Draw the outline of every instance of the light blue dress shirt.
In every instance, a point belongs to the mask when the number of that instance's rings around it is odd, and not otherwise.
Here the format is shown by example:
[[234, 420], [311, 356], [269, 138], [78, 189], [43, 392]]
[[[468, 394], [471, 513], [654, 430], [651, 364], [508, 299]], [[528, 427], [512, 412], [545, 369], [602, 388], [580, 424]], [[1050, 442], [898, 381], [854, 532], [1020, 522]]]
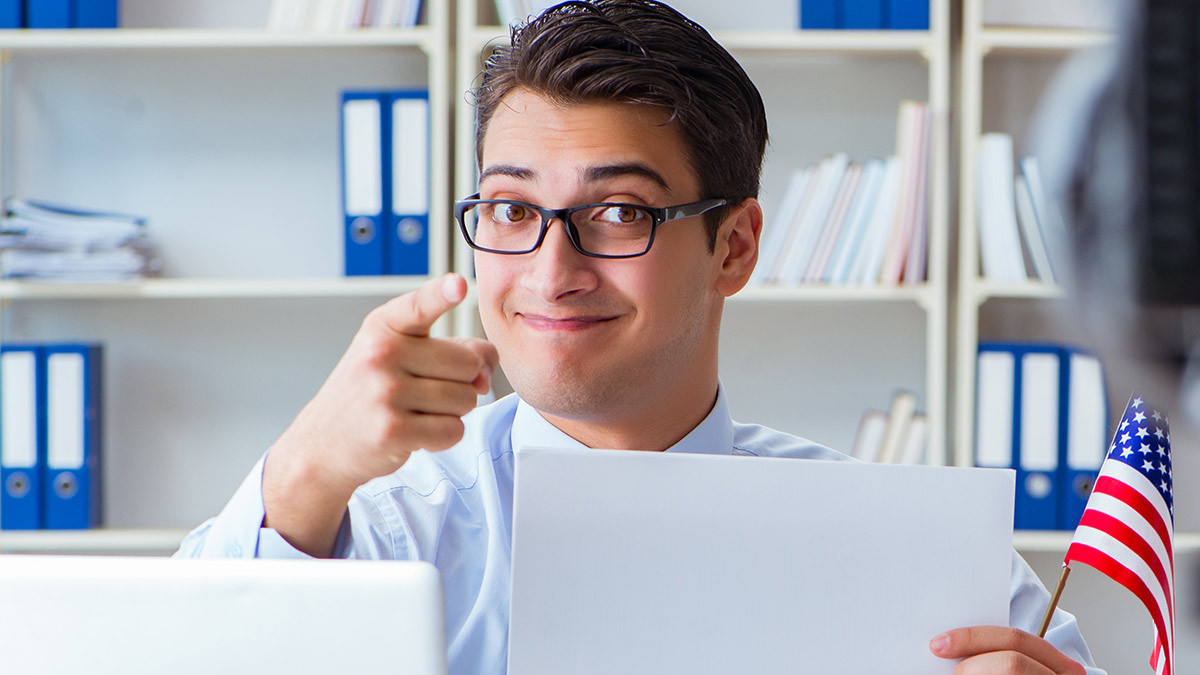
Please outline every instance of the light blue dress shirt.
[[[502, 675], [506, 671], [511, 557], [514, 448], [534, 446], [587, 449], [551, 424], [514, 394], [466, 415], [464, 440], [440, 453], [415, 452], [398, 472], [368, 482], [353, 494], [335, 546], [335, 557], [430, 561], [440, 570], [445, 592], [449, 673], [453, 675]], [[177, 555], [189, 557], [305, 557], [272, 529], [261, 527], [264, 517], [261, 459], [224, 509], [185, 538]], [[837, 460], [849, 458], [823, 446], [761, 426], [736, 423], [731, 419], [723, 388], [708, 418], [667, 451]], [[1033, 632], [1037, 630], [1050, 596], [1027, 564], [1014, 551], [1009, 625]], [[1093, 663], [1073, 616], [1058, 609], [1046, 638], [1065, 653], [1089, 666]], [[1090, 667], [1087, 673], [1103, 675], [1103, 671]]]

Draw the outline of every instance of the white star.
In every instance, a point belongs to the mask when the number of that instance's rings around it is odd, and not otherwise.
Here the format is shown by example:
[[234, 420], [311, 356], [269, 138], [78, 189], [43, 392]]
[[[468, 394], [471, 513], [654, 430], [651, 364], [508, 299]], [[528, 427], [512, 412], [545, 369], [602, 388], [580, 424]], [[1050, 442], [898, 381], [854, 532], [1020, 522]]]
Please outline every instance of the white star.
[[1134, 399], [1131, 403], [1131, 407], [1136, 408], [1141, 406], [1143, 402], [1143, 400], [1139, 397]]
[[1143, 438], [1149, 435], [1149, 433], [1144, 427], [1140, 427], [1135, 434], [1139, 438]]
[[1146, 471], [1152, 471], [1156, 468], [1154, 464], [1148, 460], [1145, 460], [1142, 468]]
[[1126, 433], [1122, 435], [1120, 439], [1120, 443], [1125, 444], [1126, 442], [1127, 444], [1130, 439], [1130, 434]]
[[1152, 415], [1151, 417], [1157, 421], [1161, 421], [1163, 419], [1162, 417], [1157, 410], [1154, 410]]
[[1127, 457], [1133, 453], [1133, 452], [1130, 448], [1126, 447], [1124, 447], [1121, 453], [1121, 458]]
[[1161, 441], [1165, 439], [1166, 437], [1162, 430], [1160, 429], [1159, 429], [1155, 431], [1154, 435]]
[[1124, 420], [1121, 425], [1120, 427], [1123, 432], [1126, 428], [1127, 428], [1130, 423], [1129, 420]]
[[1145, 415], [1140, 411], [1135, 414], [1133, 421], [1135, 423], [1140, 423], [1146, 419]]
[[1169, 487], [1167, 482], [1165, 480], [1161, 483], [1161, 487], [1162, 491], [1166, 494], [1170, 494], [1170, 487]]
[[1147, 443], [1143, 442], [1140, 447], [1139, 452], [1146, 454], [1152, 452], [1150, 445]]
[[1157, 451], [1157, 452], [1160, 456], [1164, 456], [1167, 454], [1164, 448], [1160, 446]]

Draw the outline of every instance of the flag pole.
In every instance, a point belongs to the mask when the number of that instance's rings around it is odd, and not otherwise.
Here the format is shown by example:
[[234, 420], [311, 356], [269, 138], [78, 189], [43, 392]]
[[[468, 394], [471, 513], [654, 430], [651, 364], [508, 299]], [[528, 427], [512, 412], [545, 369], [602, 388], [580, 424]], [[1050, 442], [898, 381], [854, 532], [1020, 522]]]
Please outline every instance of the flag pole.
[[1060, 599], [1062, 592], [1071, 569], [1068, 563], [1063, 563], [1062, 570], [1039, 630], [1038, 637], [1044, 638], [1054, 612]]

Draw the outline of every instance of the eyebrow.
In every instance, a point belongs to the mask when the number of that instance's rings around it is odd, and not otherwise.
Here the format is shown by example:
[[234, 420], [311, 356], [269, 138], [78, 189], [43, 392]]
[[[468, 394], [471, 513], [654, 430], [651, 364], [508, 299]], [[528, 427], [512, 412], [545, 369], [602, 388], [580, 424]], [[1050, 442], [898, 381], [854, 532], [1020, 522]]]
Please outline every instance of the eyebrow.
[[[638, 162], [625, 163], [588, 167], [584, 172], [585, 179], [589, 182], [598, 182], [624, 176], [638, 176], [648, 179], [664, 190], [670, 191], [668, 183], [660, 173], [644, 163]], [[522, 180], [533, 180], [537, 175], [537, 171], [530, 168], [513, 165], [500, 164], [490, 166], [482, 171], [479, 178], [481, 183], [488, 177], [496, 175], [506, 176]]]

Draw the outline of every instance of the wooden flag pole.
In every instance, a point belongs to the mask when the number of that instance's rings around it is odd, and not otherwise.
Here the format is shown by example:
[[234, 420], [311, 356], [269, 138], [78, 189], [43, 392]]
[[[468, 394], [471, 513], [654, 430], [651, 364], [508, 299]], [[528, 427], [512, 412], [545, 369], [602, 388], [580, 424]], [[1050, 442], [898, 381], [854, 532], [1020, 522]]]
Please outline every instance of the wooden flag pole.
[[1052, 617], [1060, 598], [1068, 576], [1071, 570], [1068, 563], [1064, 563], [1062, 570], [1054, 591], [1049, 605], [1044, 616], [1038, 635], [1038, 637], [1044, 638]]

